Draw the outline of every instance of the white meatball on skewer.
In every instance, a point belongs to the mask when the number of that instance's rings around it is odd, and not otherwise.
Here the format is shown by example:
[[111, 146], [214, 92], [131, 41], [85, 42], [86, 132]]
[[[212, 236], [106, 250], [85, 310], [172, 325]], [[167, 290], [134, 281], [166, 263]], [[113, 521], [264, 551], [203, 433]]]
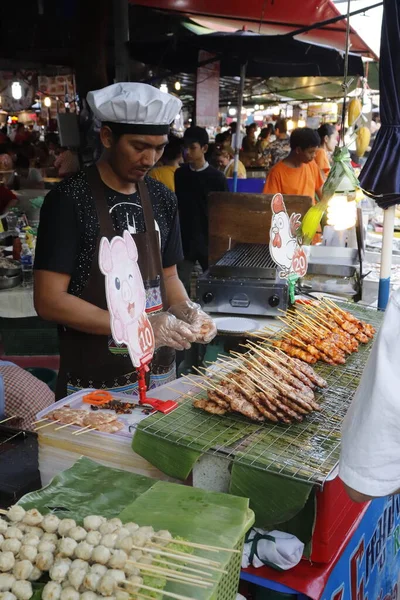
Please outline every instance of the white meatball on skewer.
[[49, 571], [53, 565], [54, 563], [54, 554], [50, 552], [44, 552], [37, 555], [35, 563], [36, 567], [42, 571]]
[[0, 571], [3, 572], [7, 572], [12, 570], [15, 564], [15, 558], [13, 553], [8, 551], [6, 552], [1, 552], [0, 555]]
[[85, 569], [79, 568], [75, 568], [73, 569], [71, 568], [68, 573], [68, 581], [71, 587], [72, 586], [75, 590], [79, 591], [85, 579], [87, 572]]
[[98, 530], [101, 525], [105, 522], [105, 518], [97, 515], [90, 515], [86, 517], [85, 517], [83, 522], [84, 528], [88, 531], [94, 531]]
[[13, 593], [9, 592], [6, 591], [1, 594], [1, 600], [17, 600], [17, 598]]
[[61, 556], [68, 557], [72, 557], [78, 545], [77, 541], [69, 537], [65, 537], [60, 540], [58, 546], [58, 551]]
[[105, 534], [102, 538], [100, 544], [108, 548], [113, 549], [119, 536], [115, 533], [111, 533], [109, 534]]
[[55, 515], [51, 514], [44, 516], [42, 523], [41, 521], [41, 526], [46, 533], [55, 533], [58, 529], [60, 523], [60, 519]]
[[29, 581], [24, 581], [20, 580], [15, 582], [12, 587], [11, 592], [16, 596], [18, 600], [30, 600], [33, 594], [32, 586]]
[[98, 600], [98, 597], [96, 593], [91, 591], [86, 591], [81, 594], [81, 600]]
[[126, 553], [122, 550], [115, 550], [111, 557], [109, 558], [108, 563], [107, 563], [110, 568], [115, 569], [123, 569], [125, 566], [126, 562], [128, 558], [127, 553]]
[[62, 560], [57, 560], [51, 568], [49, 572], [50, 578], [58, 583], [62, 583], [65, 579], [69, 571], [70, 567], [70, 561], [66, 559], [60, 559]]
[[9, 573], [1, 573], [0, 576], [0, 592], [4, 592], [9, 591], [16, 580], [14, 576], [15, 575], [13, 575]]
[[42, 593], [42, 600], [60, 600], [61, 593], [62, 589], [60, 584], [56, 582], [52, 581], [49, 581], [44, 587]]
[[27, 511], [23, 518], [22, 522], [26, 524], [26, 525], [35, 526], [39, 525], [43, 520], [43, 517], [40, 512], [36, 509], [32, 509]]
[[80, 599], [80, 595], [78, 591], [77, 591], [72, 587], [70, 586], [63, 589], [60, 596], [60, 600], [78, 600]]
[[62, 519], [60, 522], [58, 529], [58, 534], [62, 537], [67, 536], [70, 529], [76, 527], [76, 523], [75, 520], [66, 518], [68, 519]]
[[7, 539], [14, 539], [21, 540], [24, 536], [23, 532], [17, 527], [15, 526], [10, 526], [4, 534], [4, 538]]
[[72, 528], [71, 528], [68, 533], [68, 537], [69, 537], [78, 542], [82, 541], [86, 538], [87, 534], [87, 532], [83, 527], [77, 526]]
[[93, 573], [102, 576], [106, 574], [108, 570], [106, 566], [101, 564], [93, 564], [90, 568], [91, 573]]
[[28, 560], [22, 560], [16, 562], [13, 569], [13, 573], [14, 577], [18, 580], [28, 580], [33, 570], [33, 564]]
[[41, 553], [49, 553], [47, 552], [54, 554], [56, 550], [56, 546], [57, 545], [52, 542], [45, 541], [41, 541], [37, 547], [38, 552]]
[[79, 558], [76, 559], [71, 562], [71, 569], [83, 569], [87, 572], [89, 569], [89, 565], [87, 561]]
[[45, 532], [47, 533], [44, 533], [41, 539], [41, 542], [49, 542], [55, 544], [57, 544], [59, 539], [57, 534], [55, 533], [51, 533]]
[[97, 590], [101, 595], [105, 596], [109, 596], [113, 594], [116, 590], [118, 585], [116, 580], [107, 572], [100, 580], [98, 585]]
[[7, 511], [6, 515], [9, 520], [13, 522], [19, 522], [23, 520], [25, 516], [26, 512], [22, 507], [18, 505], [14, 505]]
[[100, 581], [102, 577], [102, 576], [96, 573], [92, 572], [88, 572], [85, 577], [84, 582], [84, 587], [91, 591], [96, 592]]
[[85, 541], [83, 541], [78, 544], [75, 550], [75, 556], [79, 559], [85, 560], [86, 561], [90, 560], [94, 549], [94, 546], [89, 544]]
[[22, 545], [29, 545], [37, 547], [38, 546], [40, 542], [40, 538], [33, 534], [29, 533], [24, 535], [21, 541]]
[[23, 545], [20, 547], [19, 554], [19, 558], [22, 560], [28, 560], [33, 563], [35, 562], [36, 557], [38, 553], [37, 547], [32, 545]]
[[106, 564], [110, 560], [111, 554], [110, 550], [104, 546], [102, 545], [98, 545], [100, 546], [95, 547], [92, 553], [92, 558], [91, 556], [92, 561], [97, 562], [95, 563]]
[[34, 566], [30, 576], [29, 576], [28, 580], [32, 582], [38, 581], [41, 577], [42, 575], [42, 571], [35, 566]]
[[4, 552], [11, 552], [15, 555], [19, 553], [22, 545], [20, 540], [19, 540], [15, 538], [10, 538], [12, 539], [5, 539], [1, 545], [1, 550]]
[[96, 546], [100, 544], [103, 536], [102, 535], [99, 531], [89, 531], [86, 538], [86, 542], [92, 546]]
[[1, 517], [0, 520], [0, 533], [4, 535], [8, 528], [8, 523], [4, 520]]

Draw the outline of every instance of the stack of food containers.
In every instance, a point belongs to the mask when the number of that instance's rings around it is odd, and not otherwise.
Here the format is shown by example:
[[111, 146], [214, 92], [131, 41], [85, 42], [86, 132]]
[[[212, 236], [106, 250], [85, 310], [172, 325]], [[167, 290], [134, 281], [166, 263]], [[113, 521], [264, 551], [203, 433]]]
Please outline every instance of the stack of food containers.
[[[83, 402], [84, 396], [94, 390], [82, 390], [56, 403], [37, 414], [37, 429], [39, 449], [39, 467], [42, 485], [47, 485], [55, 475], [73, 465], [80, 456], [86, 456], [106, 466], [112, 467], [163, 480], [171, 480], [148, 462], [132, 451], [131, 444], [135, 426], [146, 417], [148, 412], [137, 406], [137, 402], [132, 402], [132, 397], [121, 394], [113, 394], [113, 399], [126, 403], [133, 407], [131, 414], [115, 414], [113, 410], [103, 409], [99, 405], [95, 413], [90, 404]], [[51, 419], [47, 420], [48, 415], [61, 408], [89, 411], [95, 414], [113, 414], [123, 426], [120, 431], [111, 434], [93, 430], [83, 430], [82, 426], [73, 425], [63, 426], [62, 422], [56, 422]]]

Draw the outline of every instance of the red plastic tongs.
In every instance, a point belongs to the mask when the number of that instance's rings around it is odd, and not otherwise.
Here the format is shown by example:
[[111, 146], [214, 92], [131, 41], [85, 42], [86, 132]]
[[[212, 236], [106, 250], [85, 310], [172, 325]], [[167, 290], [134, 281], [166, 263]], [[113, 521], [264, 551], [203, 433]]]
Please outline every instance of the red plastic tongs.
[[148, 363], [144, 363], [141, 367], [137, 368], [138, 378], [139, 400], [139, 404], [143, 405], [147, 405], [156, 410], [165, 414], [169, 413], [178, 407], [178, 403], [172, 400], [168, 400], [164, 401], [159, 399], [149, 398], [146, 395], [147, 390], [146, 381], [146, 374], [149, 370]]

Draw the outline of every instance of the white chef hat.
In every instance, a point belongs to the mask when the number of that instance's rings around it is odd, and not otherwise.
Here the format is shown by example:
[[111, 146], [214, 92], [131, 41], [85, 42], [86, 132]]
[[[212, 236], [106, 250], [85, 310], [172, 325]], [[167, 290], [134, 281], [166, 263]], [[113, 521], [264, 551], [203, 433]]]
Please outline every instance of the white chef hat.
[[152, 86], [142, 83], [126, 83], [117, 83], [95, 91], [90, 91], [87, 96], [88, 103], [96, 117], [115, 132], [121, 134], [126, 133], [150, 135], [163, 135], [169, 133], [169, 128], [183, 105], [179, 99]]

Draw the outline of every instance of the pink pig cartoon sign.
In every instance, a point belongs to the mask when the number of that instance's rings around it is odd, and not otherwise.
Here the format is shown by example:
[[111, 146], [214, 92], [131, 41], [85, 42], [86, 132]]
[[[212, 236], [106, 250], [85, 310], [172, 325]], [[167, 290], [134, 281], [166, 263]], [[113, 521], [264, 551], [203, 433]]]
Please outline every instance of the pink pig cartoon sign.
[[133, 364], [136, 368], [142, 367], [151, 361], [154, 353], [155, 342], [153, 330], [145, 311], [146, 305], [146, 296], [143, 281], [138, 264], [138, 253], [136, 245], [130, 233], [125, 231], [122, 237], [116, 236], [110, 241], [106, 237], [101, 238], [99, 254], [99, 266], [101, 271], [105, 276], [106, 295], [107, 303], [111, 318], [111, 329], [114, 342], [126, 344]]

